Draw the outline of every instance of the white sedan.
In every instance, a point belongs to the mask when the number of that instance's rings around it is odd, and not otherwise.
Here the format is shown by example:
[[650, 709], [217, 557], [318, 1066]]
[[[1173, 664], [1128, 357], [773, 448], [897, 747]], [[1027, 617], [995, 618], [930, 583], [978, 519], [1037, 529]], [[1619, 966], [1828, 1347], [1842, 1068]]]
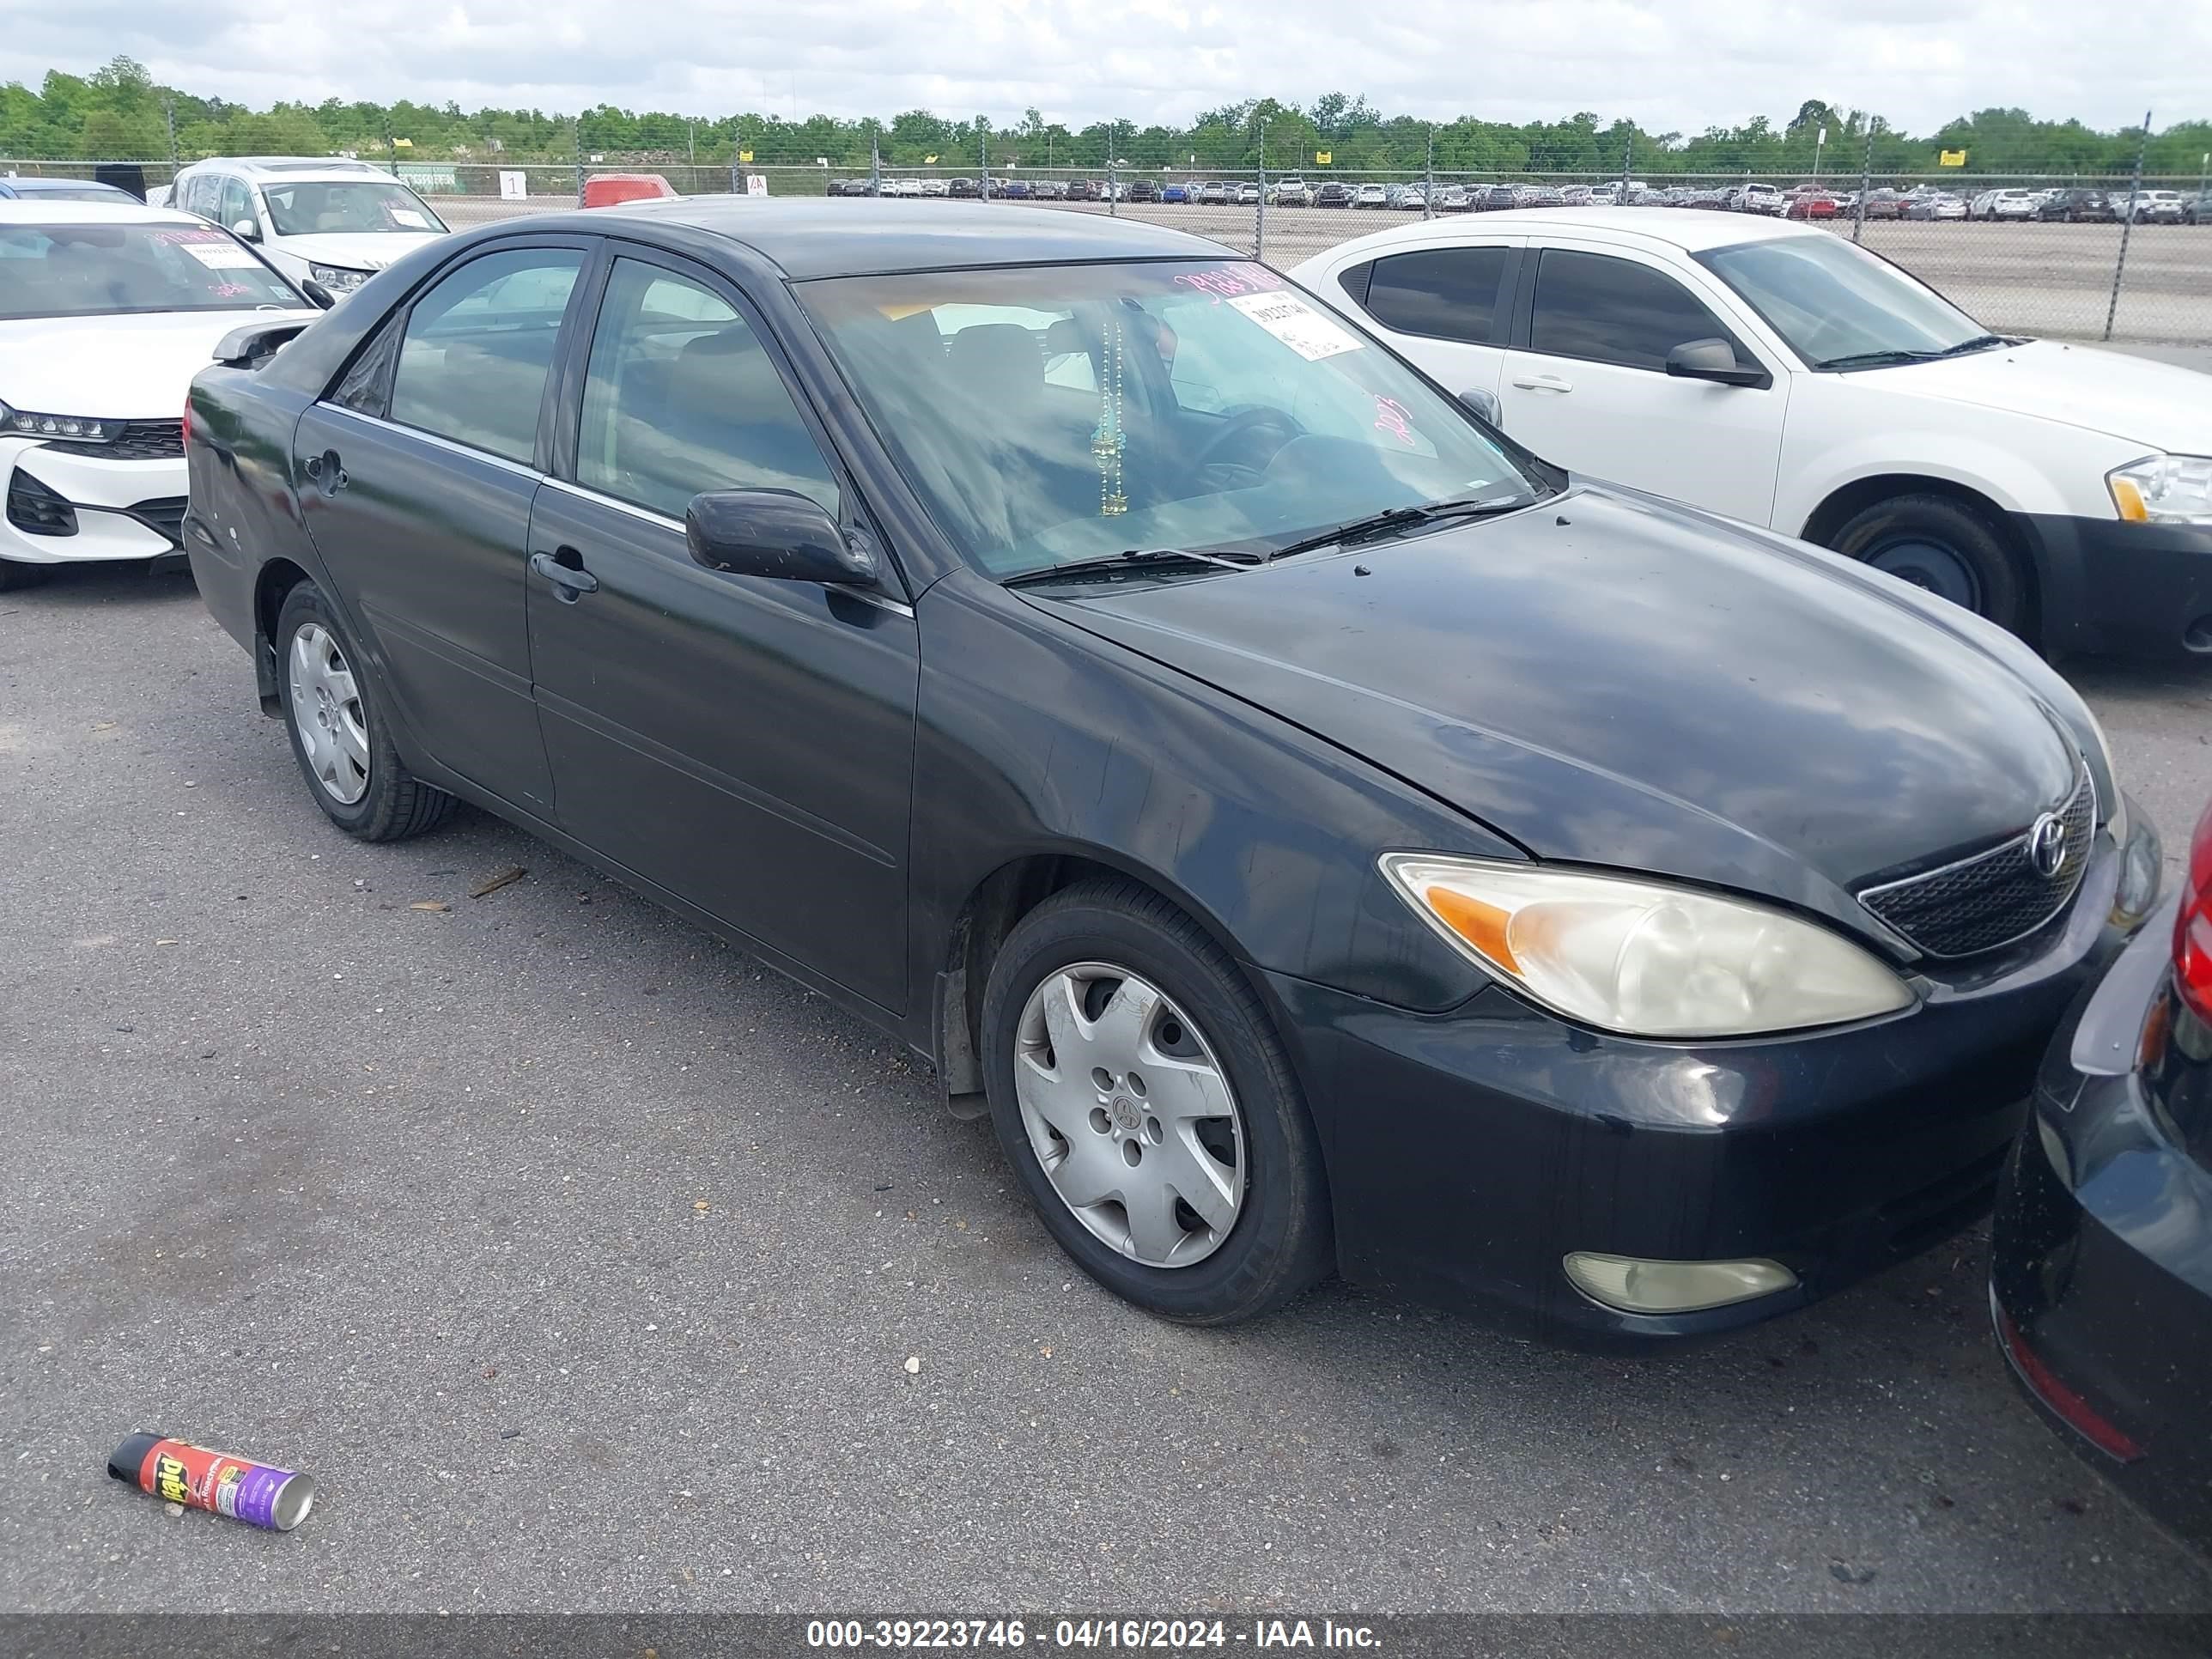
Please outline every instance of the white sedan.
[[1954, 600], [2057, 653], [2106, 649], [2212, 655], [2212, 377], [2084, 346], [1996, 334], [1897, 267], [1817, 226], [1720, 214], [1585, 207], [1407, 225], [1340, 244], [1292, 271], [1305, 288], [1356, 313], [1402, 353], [1547, 460], [1819, 543]]
[[64, 562], [153, 559], [179, 554], [187, 480], [180, 418], [190, 382], [228, 331], [273, 313], [318, 315], [300, 293], [237, 237], [184, 213], [126, 204], [30, 202], [0, 202], [0, 488], [6, 507], [0, 529], [0, 590], [28, 585]]

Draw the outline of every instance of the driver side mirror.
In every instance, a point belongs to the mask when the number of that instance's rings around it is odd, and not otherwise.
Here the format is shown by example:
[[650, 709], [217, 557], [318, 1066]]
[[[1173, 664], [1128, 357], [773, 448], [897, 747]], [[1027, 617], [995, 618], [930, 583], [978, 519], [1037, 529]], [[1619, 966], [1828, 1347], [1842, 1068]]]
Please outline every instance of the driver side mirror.
[[829, 514], [810, 497], [780, 488], [709, 491], [693, 496], [685, 514], [686, 544], [694, 561], [707, 568], [726, 574], [871, 588], [879, 586], [882, 574], [872, 552], [849, 543]]
[[1504, 426], [1502, 410], [1498, 398], [1492, 392], [1479, 388], [1471, 388], [1458, 393], [1458, 400], [1479, 418], [1494, 428], [1502, 430]]
[[337, 298], [325, 285], [309, 277], [301, 281], [298, 285], [301, 292], [309, 301], [319, 309], [329, 310], [337, 304]]
[[259, 227], [254, 220], [249, 217], [241, 217], [232, 223], [229, 228], [233, 234], [243, 240], [251, 242], [258, 242], [261, 239]]
[[1733, 347], [1726, 339], [1713, 337], [1681, 343], [1670, 350], [1665, 362], [1665, 374], [1673, 377], [1698, 379], [1729, 386], [1763, 386], [1771, 383], [1766, 371], [1755, 364], [1746, 368], [1739, 363]]

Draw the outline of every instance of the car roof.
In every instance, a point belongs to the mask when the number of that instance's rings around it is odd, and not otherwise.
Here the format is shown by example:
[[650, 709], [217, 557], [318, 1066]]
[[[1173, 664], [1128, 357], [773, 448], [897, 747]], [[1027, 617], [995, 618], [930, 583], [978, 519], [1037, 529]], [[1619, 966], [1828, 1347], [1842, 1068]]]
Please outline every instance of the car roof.
[[118, 201], [42, 201], [36, 198], [0, 198], [0, 223], [79, 224], [147, 223], [207, 227], [206, 222], [182, 210], [149, 207], [121, 192]]
[[345, 157], [322, 157], [231, 156], [215, 158], [192, 164], [185, 172], [200, 168], [231, 170], [258, 178], [305, 177], [318, 173], [343, 177], [368, 173], [391, 179], [393, 175], [385, 169], [368, 162]]
[[1361, 247], [1434, 242], [1449, 245], [1486, 232], [1534, 230], [1595, 233], [1605, 238], [1668, 245], [1690, 252], [1759, 240], [1833, 234], [1801, 222], [1727, 212], [1684, 209], [1659, 212], [1649, 208], [1595, 206], [1507, 210], [1486, 214], [1476, 220], [1438, 220], [1394, 228], [1358, 240]]
[[678, 224], [727, 237], [774, 262], [793, 280], [926, 270], [1148, 258], [1249, 257], [1212, 241], [1175, 229], [1105, 216], [982, 204], [908, 204], [893, 200], [766, 199], [738, 196], [695, 196], [624, 204], [562, 217], [562, 228], [604, 230], [616, 218]]
[[0, 184], [14, 193], [26, 196], [41, 194], [50, 191], [91, 190], [132, 200], [128, 192], [116, 186], [100, 180], [41, 176], [34, 177], [9, 176], [0, 179]]

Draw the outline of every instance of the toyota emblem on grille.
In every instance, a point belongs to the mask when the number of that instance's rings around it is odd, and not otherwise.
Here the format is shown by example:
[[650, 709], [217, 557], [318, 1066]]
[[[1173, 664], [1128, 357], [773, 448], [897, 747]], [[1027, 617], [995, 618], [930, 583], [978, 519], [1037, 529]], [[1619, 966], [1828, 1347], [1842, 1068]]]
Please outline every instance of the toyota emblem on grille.
[[2031, 828], [2027, 842], [2027, 849], [2030, 861], [2037, 872], [2047, 879], [2055, 879], [2060, 873], [2065, 860], [2068, 836], [2067, 825], [2057, 812], [2046, 812], [2039, 817]]

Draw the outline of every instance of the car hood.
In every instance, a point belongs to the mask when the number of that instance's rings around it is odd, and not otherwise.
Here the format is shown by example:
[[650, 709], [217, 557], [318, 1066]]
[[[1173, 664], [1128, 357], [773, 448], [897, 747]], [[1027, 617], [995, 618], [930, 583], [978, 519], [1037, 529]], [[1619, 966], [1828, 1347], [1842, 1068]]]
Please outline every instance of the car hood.
[[2035, 689], [1994, 654], [1942, 625], [1889, 580], [1809, 547], [1649, 499], [1587, 486], [1517, 514], [1218, 578], [1024, 592], [1088, 629], [1313, 732], [1460, 809], [1541, 858], [1649, 872], [1770, 896], [1881, 937], [1850, 893], [1874, 877], [1931, 866], [2020, 831], [2068, 793], [2081, 761]]
[[124, 419], [178, 418], [191, 378], [211, 362], [215, 347], [223, 336], [246, 323], [320, 316], [318, 311], [282, 312], [246, 309], [33, 319], [0, 324], [0, 402], [33, 411]]
[[2200, 372], [2081, 345], [2038, 340], [2016, 346], [1868, 374], [1894, 377], [1898, 390], [1978, 407], [2026, 413], [2109, 434], [2170, 453], [2212, 455], [2212, 377]]
[[346, 269], [374, 271], [386, 268], [425, 243], [439, 240], [444, 233], [432, 231], [420, 234], [410, 232], [323, 233], [282, 237], [271, 244], [272, 249], [310, 261]]

